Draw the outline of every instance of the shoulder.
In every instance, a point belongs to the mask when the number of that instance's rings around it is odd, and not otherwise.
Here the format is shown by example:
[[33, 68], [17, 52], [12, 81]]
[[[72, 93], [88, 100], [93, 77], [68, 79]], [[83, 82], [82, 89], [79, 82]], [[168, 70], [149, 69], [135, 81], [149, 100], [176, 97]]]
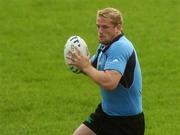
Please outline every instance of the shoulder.
[[134, 49], [133, 44], [130, 42], [132, 41], [130, 41], [124, 36], [122, 37], [117, 41], [112, 44], [111, 45], [108, 50], [107, 52], [110, 54], [119, 55], [123, 55], [125, 57], [129, 57], [132, 53]]

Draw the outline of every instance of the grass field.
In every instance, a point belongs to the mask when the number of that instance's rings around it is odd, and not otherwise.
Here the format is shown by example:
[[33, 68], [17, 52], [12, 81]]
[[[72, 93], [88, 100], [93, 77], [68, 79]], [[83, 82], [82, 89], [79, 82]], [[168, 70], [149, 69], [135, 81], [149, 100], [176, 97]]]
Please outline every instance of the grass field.
[[79, 35], [84, 38], [89, 47], [91, 54], [95, 52], [98, 43], [96, 33], [95, 17], [97, 9], [110, 6], [120, 9], [123, 13], [125, 22], [124, 29], [126, 36], [133, 42], [138, 53], [143, 75], [143, 105], [146, 121], [146, 135], [180, 135], [180, 129], [180, 55], [180, 0], [174, 0], [105, 0], [60, 0], [0, 0], [0, 97], [0, 135], [71, 135], [74, 129], [76, 129], [79, 125], [94, 109], [100, 100], [99, 91], [98, 86], [88, 78], [82, 75], [76, 75], [70, 72], [66, 67], [64, 63], [63, 54], [64, 45], [68, 37], [75, 34]]

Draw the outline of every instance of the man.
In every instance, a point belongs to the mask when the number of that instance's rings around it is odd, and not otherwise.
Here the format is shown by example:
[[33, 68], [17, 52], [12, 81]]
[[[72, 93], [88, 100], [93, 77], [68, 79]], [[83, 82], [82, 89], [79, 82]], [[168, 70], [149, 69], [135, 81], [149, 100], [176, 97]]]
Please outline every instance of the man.
[[105, 8], [97, 12], [96, 25], [97, 25], [98, 37], [100, 44], [95, 55], [92, 58], [90, 62], [88, 57], [82, 56], [76, 48], [77, 53], [75, 54], [71, 52], [69, 54], [69, 59], [72, 59], [70, 64], [77, 67], [88, 76], [96, 83], [100, 86], [101, 93], [102, 97], [102, 101], [98, 106], [95, 112], [90, 115], [80, 126], [74, 133], [74, 135], [139, 135], [144, 135], [144, 116], [142, 108], [142, 97], [141, 93], [142, 89], [142, 82], [140, 66], [138, 60], [136, 52], [132, 44], [125, 36], [122, 31], [123, 19], [121, 13], [117, 9], [111, 8]]

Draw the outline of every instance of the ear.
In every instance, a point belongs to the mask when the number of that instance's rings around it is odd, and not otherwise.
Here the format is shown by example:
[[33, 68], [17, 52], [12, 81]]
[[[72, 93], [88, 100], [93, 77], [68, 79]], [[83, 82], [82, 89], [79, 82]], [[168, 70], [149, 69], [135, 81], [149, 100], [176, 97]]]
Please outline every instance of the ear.
[[123, 27], [119, 24], [116, 26], [118, 30], [121, 30], [122, 28]]
[[118, 34], [121, 30], [122, 32], [122, 28], [120, 24], [119, 23], [116, 27], [116, 31]]

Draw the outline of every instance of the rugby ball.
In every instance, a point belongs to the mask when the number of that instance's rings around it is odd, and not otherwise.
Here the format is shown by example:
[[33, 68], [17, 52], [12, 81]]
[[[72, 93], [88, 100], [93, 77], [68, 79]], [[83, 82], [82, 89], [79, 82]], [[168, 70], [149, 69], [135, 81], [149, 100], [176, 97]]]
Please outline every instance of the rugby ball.
[[80, 73], [80, 70], [75, 66], [67, 64], [71, 61], [68, 59], [67, 60], [68, 52], [71, 51], [72, 53], [76, 53], [75, 47], [77, 47], [81, 54], [81, 55], [85, 56], [89, 56], [89, 54], [88, 47], [86, 43], [80, 36], [75, 35], [70, 37], [69, 37], [64, 47], [64, 57], [65, 63], [70, 70], [74, 73]]

